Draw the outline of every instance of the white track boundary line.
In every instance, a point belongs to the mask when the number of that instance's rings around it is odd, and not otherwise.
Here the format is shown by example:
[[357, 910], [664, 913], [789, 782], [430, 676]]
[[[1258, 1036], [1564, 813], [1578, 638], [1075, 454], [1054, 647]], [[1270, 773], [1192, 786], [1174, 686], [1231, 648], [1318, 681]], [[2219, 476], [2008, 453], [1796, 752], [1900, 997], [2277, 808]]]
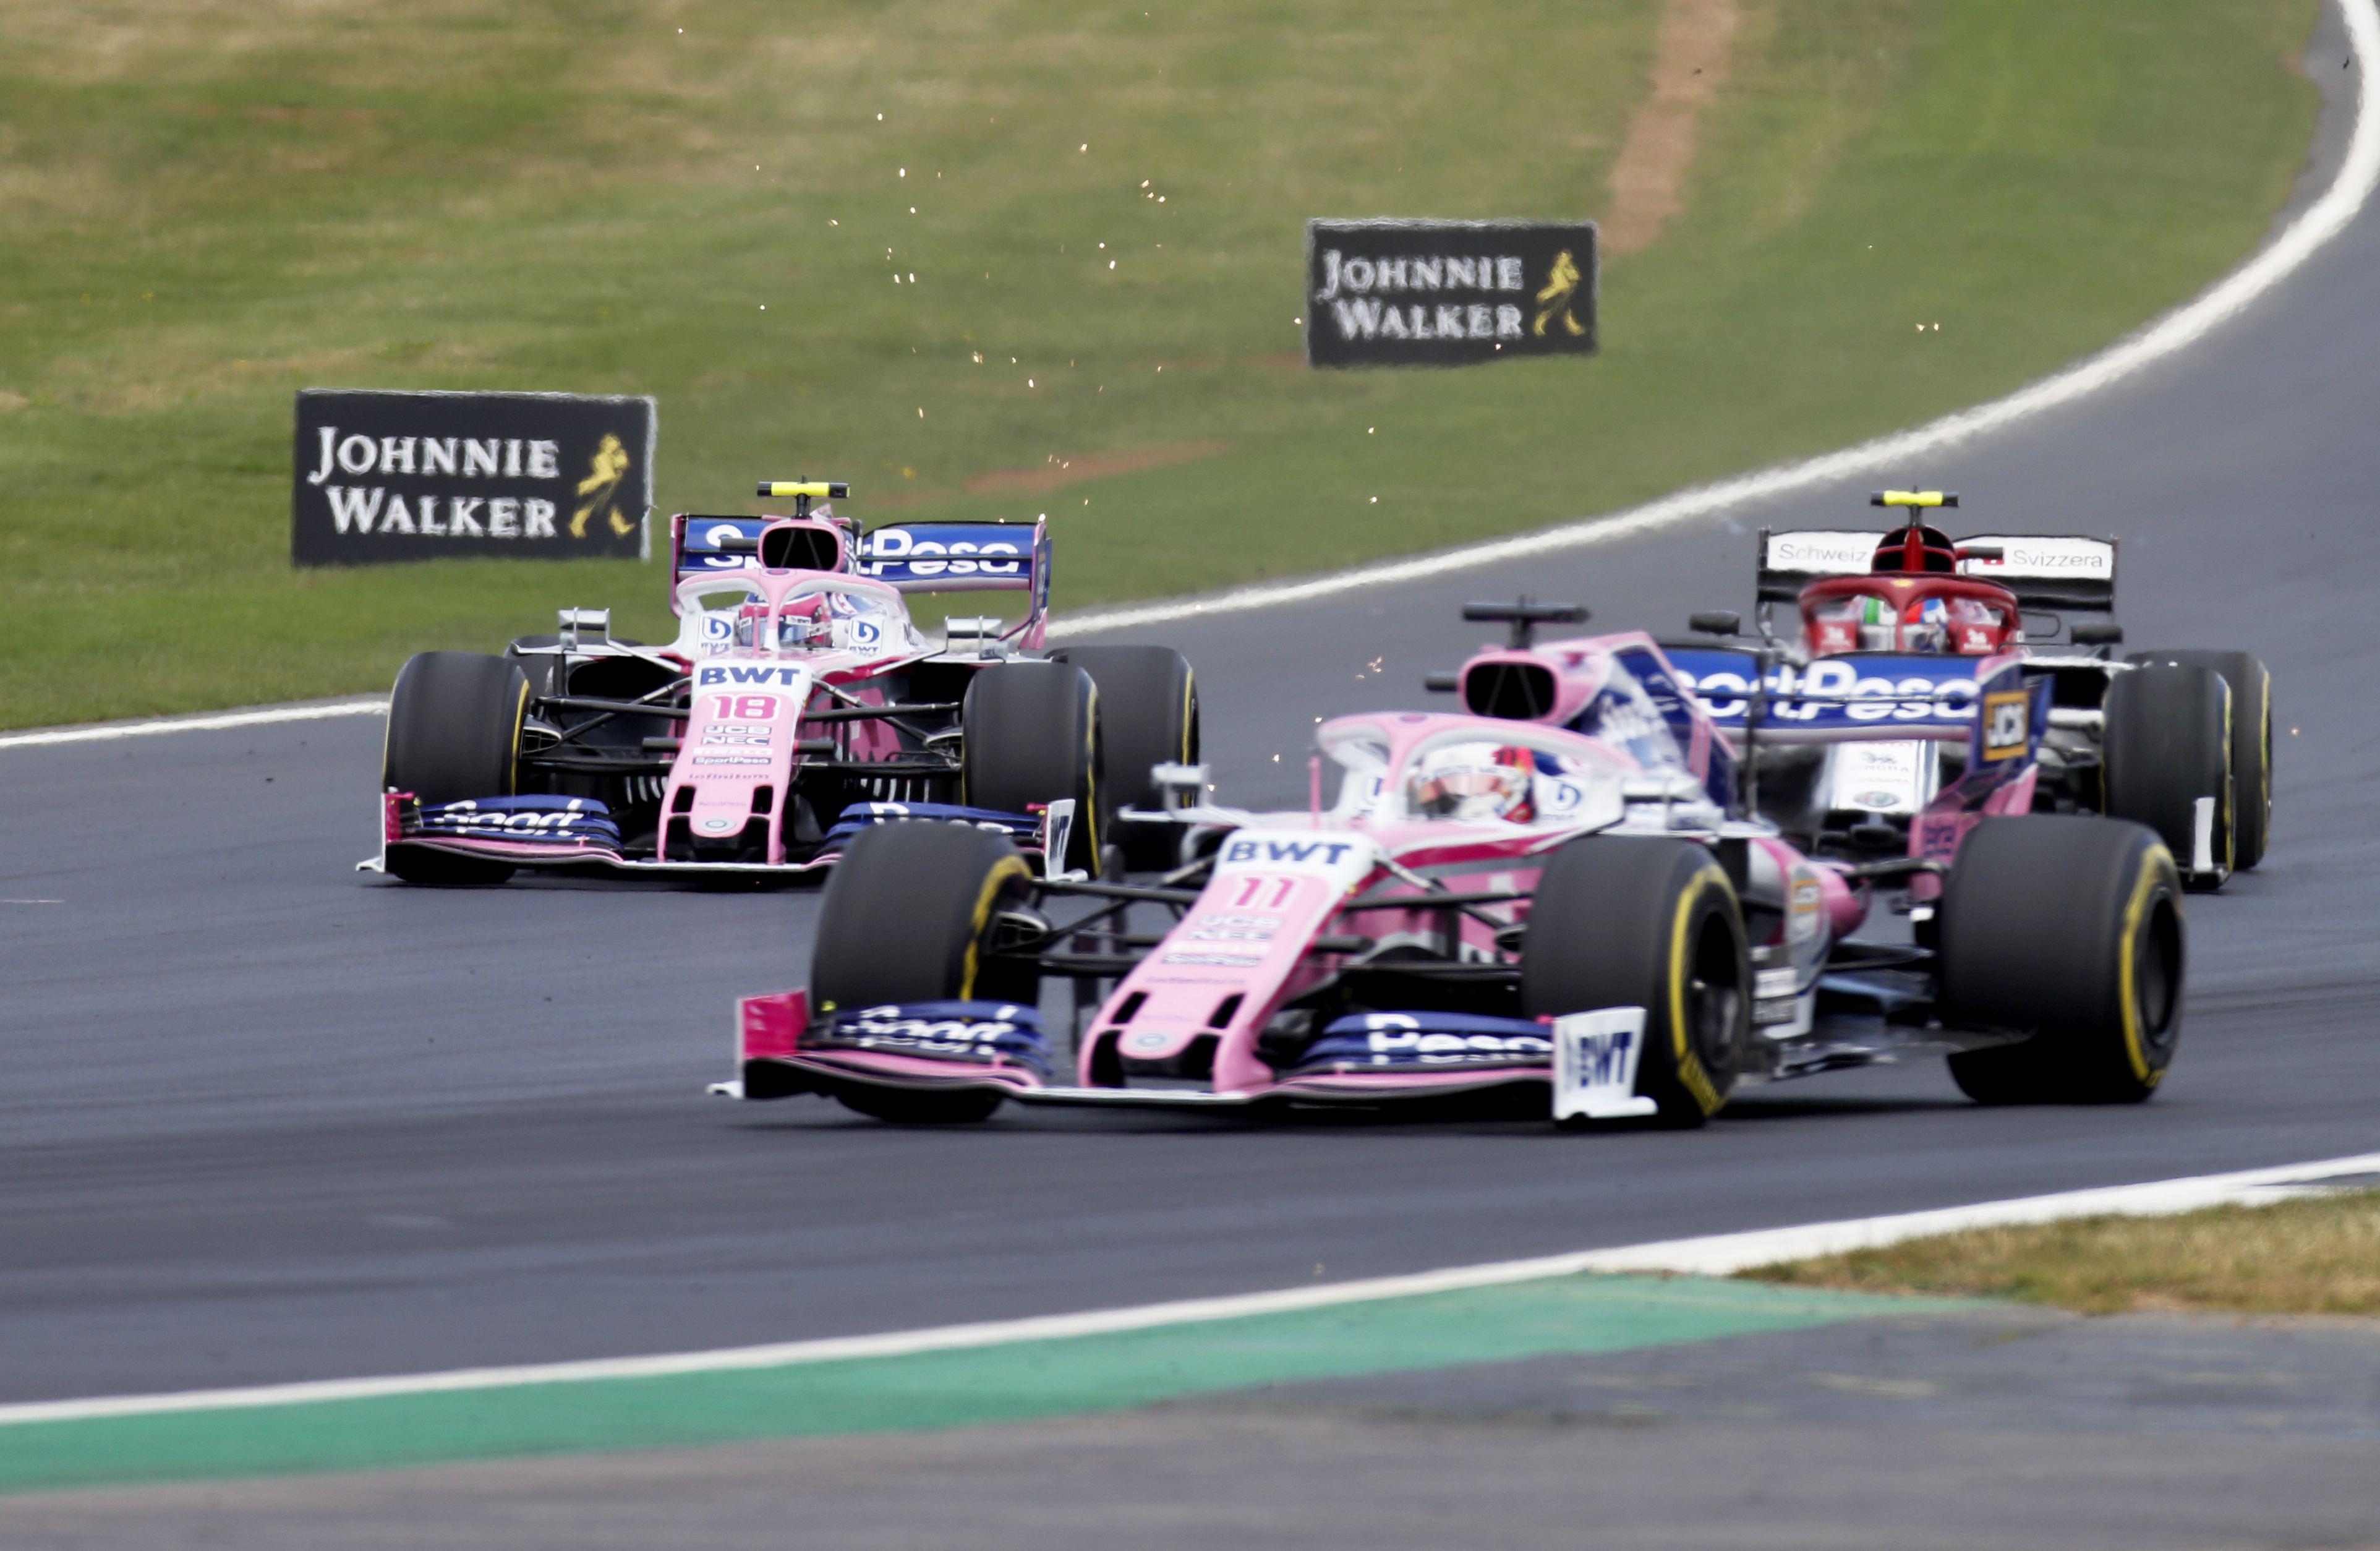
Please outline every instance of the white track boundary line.
[[1133, 1307], [703, 1351], [135, 1396], [0, 1405], [0, 1426], [258, 1408], [598, 1380], [657, 1377], [907, 1355], [1156, 1328], [1454, 1291], [1591, 1273], [1670, 1273], [1718, 1277], [1759, 1265], [1873, 1247], [1945, 1232], [2103, 1215], [2157, 1216], [2226, 1204], [2265, 1204], [2321, 1189], [2325, 1179], [2380, 1172], [2380, 1152], [2335, 1159], [2130, 1185], [2089, 1189], [1934, 1210], [1604, 1249], [1263, 1292], [1176, 1301]]
[[98, 742], [182, 732], [218, 730], [350, 716], [385, 714], [389, 703], [385, 696], [346, 702], [272, 707], [220, 713], [45, 729], [0, 734], [0, 748]]
[[[1909, 464], [2109, 388], [2195, 343], [2272, 290], [2342, 231], [2363, 208], [2380, 176], [2380, 115], [2358, 68], [2356, 118], [2339, 172], [2326, 190], [2267, 247], [2193, 299], [2105, 350], [2008, 396], [1828, 454], [1690, 488], [1639, 506], [1512, 537], [1293, 581], [1259, 584], [1210, 595], [1095, 611], [1053, 621], [1047, 633], [1056, 638], [1287, 605], [1358, 590], [1438, 577], [1500, 563], [1585, 548], [1676, 526], [1745, 503], [1805, 490], [1882, 467]], [[2361, 67], [2380, 58], [2380, 11], [2372, 0], [2338, 0], [2350, 47]]]

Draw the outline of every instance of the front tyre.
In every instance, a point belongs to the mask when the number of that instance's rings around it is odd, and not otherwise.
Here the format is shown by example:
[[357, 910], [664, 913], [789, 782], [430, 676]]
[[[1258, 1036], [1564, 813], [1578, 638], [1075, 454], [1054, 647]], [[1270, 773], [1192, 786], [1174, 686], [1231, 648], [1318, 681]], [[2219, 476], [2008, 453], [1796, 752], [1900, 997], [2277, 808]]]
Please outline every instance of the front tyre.
[[1070, 797], [1076, 803], [1065, 855], [1057, 866], [1099, 876], [1108, 836], [1110, 806], [1104, 785], [1099, 694], [1092, 678], [1079, 667], [1055, 661], [1018, 660], [979, 670], [967, 685], [963, 703], [962, 801], [970, 806], [1017, 815]]
[[2172, 1061], [2180, 1039], [2185, 955], [2180, 882], [2170, 854], [2155, 834], [2140, 825], [2090, 817], [2043, 815], [1984, 819], [1968, 836], [1947, 881], [1938, 913], [1940, 1017], [1947, 1024], [2028, 1033], [2022, 1042], [1954, 1055], [1949, 1062], [1954, 1079], [1968, 1096], [1986, 1104], [2140, 1102], [2152, 1096]]
[[[384, 747], [382, 788], [410, 793], [424, 806], [516, 794], [521, 731], [530, 685], [519, 663], [488, 654], [443, 651], [415, 654], [404, 666], [393, 687]], [[437, 885], [502, 883], [516, 869], [501, 862], [405, 844], [390, 850], [388, 869], [407, 881]]]
[[1690, 842], [1655, 837], [1586, 836], [1566, 843], [1550, 858], [1537, 885], [1523, 953], [1521, 993], [1524, 1017], [1552, 1016], [1611, 1007], [1642, 1006], [1646, 1017], [1634, 1092], [1656, 1101], [1661, 1124], [1679, 1127], [1699, 1126], [1724, 1104], [1747, 1059], [1753, 985], [1746, 938], [1733, 888], [1709, 850]]
[[[1026, 864], [1004, 836], [963, 825], [907, 819], [861, 830], [844, 852], [822, 894], [809, 985], [819, 1011], [944, 1000], [999, 1000], [1030, 1004], [1038, 999], [1038, 978], [1018, 976], [987, 961], [987, 946], [1002, 908], [1026, 901], [1031, 880]], [[844, 1084], [834, 1094], [847, 1107], [880, 1119], [909, 1123], [963, 1123], [989, 1118], [1005, 1097], [996, 1089], [934, 1090]]]

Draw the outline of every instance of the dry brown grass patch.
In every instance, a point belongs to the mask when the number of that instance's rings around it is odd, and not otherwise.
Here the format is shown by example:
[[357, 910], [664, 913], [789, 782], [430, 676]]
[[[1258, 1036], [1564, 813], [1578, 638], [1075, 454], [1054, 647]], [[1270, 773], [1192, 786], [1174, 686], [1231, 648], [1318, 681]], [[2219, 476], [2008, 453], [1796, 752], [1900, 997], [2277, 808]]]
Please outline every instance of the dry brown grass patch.
[[2093, 1315], [2143, 1311], [2234, 1312], [2247, 1314], [2380, 1315], [2380, 1190], [2295, 1198], [2260, 1206], [2223, 1206], [2171, 1218], [2098, 1217], [2034, 1226], [1985, 1229], [1923, 1239], [1888, 1247], [1755, 1268], [1740, 1274], [1751, 1279], [1876, 1292], [1996, 1297], [2054, 1305]]
[[1737, 0], [1664, 0], [1648, 98], [1636, 110], [1609, 176], [1614, 203], [1600, 230], [1603, 248], [1611, 254], [1626, 253], [1651, 245], [1682, 207], [1684, 184], [1696, 154], [1701, 114], [1728, 77], [1739, 18]]

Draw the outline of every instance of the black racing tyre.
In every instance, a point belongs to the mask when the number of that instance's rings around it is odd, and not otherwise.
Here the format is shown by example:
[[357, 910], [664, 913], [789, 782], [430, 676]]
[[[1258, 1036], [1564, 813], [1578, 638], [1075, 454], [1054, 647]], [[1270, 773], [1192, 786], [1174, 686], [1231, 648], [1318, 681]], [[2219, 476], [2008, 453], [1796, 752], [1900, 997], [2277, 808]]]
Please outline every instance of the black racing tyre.
[[555, 659], [540, 651], [534, 655], [522, 655], [522, 648], [552, 648], [559, 646], [558, 635], [533, 635], [516, 638], [508, 645], [504, 656], [520, 666], [529, 682], [532, 698], [540, 698], [552, 693], [552, 682]]
[[[1161, 794], [1148, 772], [1158, 763], [1196, 764], [1200, 744], [1198, 699], [1193, 671], [1184, 655], [1172, 648], [1149, 645], [1064, 648], [1050, 654], [1050, 660], [1071, 663], [1089, 673], [1098, 688], [1107, 800], [1111, 813], [1129, 807], [1153, 811], [1161, 806]], [[1117, 824], [1114, 832], [1128, 868], [1157, 871], [1177, 866], [1173, 826]]]
[[2266, 852], [2272, 807], [2271, 774], [2273, 744], [2271, 674], [2257, 657], [2243, 651], [2193, 649], [2135, 653], [2126, 660], [2136, 665], [2151, 663], [2204, 667], [2222, 675], [2231, 695], [2232, 843], [2234, 869], [2245, 871], [2255, 867]]
[[981, 669], [969, 681], [963, 701], [962, 800], [965, 805], [1009, 813], [1026, 813], [1032, 806], [1072, 797], [1076, 804], [1062, 867], [1099, 875], [1111, 810], [1105, 787], [1098, 688], [1089, 674], [1075, 665], [1045, 660], [1018, 660]]
[[[1038, 981], [1001, 973], [984, 962], [984, 946], [1001, 906], [1026, 899], [1031, 871], [1002, 835], [960, 824], [911, 820], [877, 825], [859, 833], [843, 854], [823, 893], [812, 955], [811, 995], [820, 1012], [892, 1003], [983, 999], [1033, 1003], [1038, 998]], [[887, 1121], [936, 1123], [980, 1121], [996, 1110], [1003, 1096], [997, 1090], [937, 1091], [839, 1084], [835, 1097], [849, 1107]]]
[[1745, 932], [1732, 887], [1710, 851], [1691, 842], [1656, 837], [1589, 836], [1569, 842], [1551, 856], [1537, 885], [1524, 948], [1521, 984], [1523, 1016], [1536, 1017], [1621, 1006], [1644, 1006], [1647, 1014], [1635, 1092], [1657, 1101], [1661, 1124], [1698, 1126], [1724, 1104], [1748, 1056], [1753, 985]]
[[836, 1086], [833, 1097], [848, 1109], [895, 1124], [962, 1124], [981, 1121], [996, 1111], [1004, 1097], [1000, 1092], [976, 1089], [942, 1092], [846, 1084]]
[[[484, 653], [425, 652], [411, 657], [400, 672], [393, 690], [385, 736], [382, 786], [412, 794], [423, 805], [516, 794], [522, 723], [529, 685], [519, 663]], [[516, 869], [501, 862], [405, 845], [390, 852], [388, 868], [407, 881], [429, 884], [500, 884]]]
[[1967, 1096], [1987, 1104], [2140, 1102], [2152, 1095], [2172, 1061], [2180, 1039], [2186, 951], [2180, 882], [2170, 854], [2154, 832], [2138, 824], [2088, 816], [2037, 815], [1985, 819], [1967, 836], [1947, 881], [1938, 909], [1938, 1012], [1949, 1025], [2032, 1032], [2023, 1042], [1953, 1055], [1951, 1073]]
[[2215, 799], [2211, 856], [2218, 874], [2231, 870], [2233, 852], [2232, 697], [2221, 674], [2203, 666], [2148, 664], [2113, 676], [2104, 705], [2105, 814], [2144, 824], [2156, 832], [2175, 857], [2185, 863], [2194, 854], [2195, 803], [2207, 796]]

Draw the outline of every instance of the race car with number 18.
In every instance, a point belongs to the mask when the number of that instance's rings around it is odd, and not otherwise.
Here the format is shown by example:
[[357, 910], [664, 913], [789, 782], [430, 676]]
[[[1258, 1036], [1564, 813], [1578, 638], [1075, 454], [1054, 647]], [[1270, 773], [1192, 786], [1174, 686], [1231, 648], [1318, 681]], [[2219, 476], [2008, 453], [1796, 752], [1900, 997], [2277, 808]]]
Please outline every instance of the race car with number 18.
[[[503, 655], [428, 651], [407, 662], [392, 693], [382, 787], [382, 852], [362, 865], [420, 884], [498, 883], [523, 868], [650, 876], [798, 877], [832, 866], [857, 833], [886, 818], [930, 815], [997, 832], [1060, 872], [1096, 877], [1123, 866], [1113, 816], [1120, 804], [1149, 801], [1148, 768], [1197, 757], [1197, 697], [1189, 664], [1170, 648], [1124, 646], [1044, 649], [1051, 556], [1046, 524], [909, 524], [862, 531], [824, 504], [845, 486], [808, 480], [761, 483], [762, 498], [791, 498], [791, 515], [756, 517], [679, 515], [670, 520], [674, 641], [655, 647], [611, 635], [608, 611], [563, 610], [557, 634], [518, 638]], [[1023, 593], [1023, 619], [952, 618], [937, 644], [911, 622], [905, 594], [951, 591]]]

